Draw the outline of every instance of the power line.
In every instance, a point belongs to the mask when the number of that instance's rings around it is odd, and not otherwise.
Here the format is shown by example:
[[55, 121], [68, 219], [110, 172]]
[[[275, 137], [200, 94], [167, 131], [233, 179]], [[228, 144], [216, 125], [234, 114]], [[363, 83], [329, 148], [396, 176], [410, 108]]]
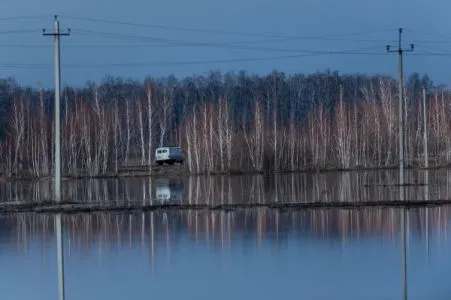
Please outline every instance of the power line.
[[421, 48], [422, 49], [429, 51], [429, 53], [432, 53], [443, 54], [441, 55], [446, 54], [450, 55], [451, 54], [451, 50], [448, 50], [434, 47], [435, 49], [427, 47], [422, 45]]
[[48, 15], [30, 15], [26, 16], [16, 16], [4, 17], [0, 17], [0, 21], [8, 21], [21, 20], [42, 19], [48, 17]]
[[[277, 42], [273, 40], [265, 41], [260, 40], [232, 42], [227, 43], [221, 42], [208, 42], [171, 39], [159, 37], [144, 36], [106, 32], [101, 32], [89, 30], [74, 30], [80, 35], [84, 35], [98, 37], [110, 38], [127, 41], [133, 40], [140, 44], [132, 44], [104, 45], [100, 44], [96, 45], [84, 45], [78, 43], [74, 45], [65, 45], [64, 48], [132, 48], [155, 47], [204, 47], [223, 48], [243, 50], [276, 51], [277, 52], [291, 52], [308, 51], [310, 50], [279, 48], [245, 45], [246, 43]], [[27, 33], [35, 33], [36, 29], [24, 29], [22, 30], [18, 30], [0, 31], [0, 34]], [[14, 45], [2, 45], [2, 47], [18, 48], [23, 47], [27, 47], [44, 48], [49, 46], [41, 45], [35, 45], [18, 44]], [[451, 43], [451, 39], [450, 41], [417, 41], [423, 44], [428, 43]], [[345, 41], [360, 42], [368, 42], [381, 41], [379, 40], [347, 40]]]
[[[74, 30], [81, 35], [100, 37], [111, 38], [127, 41], [132, 40], [143, 42], [132, 44], [128, 43], [124, 44], [88, 44], [79, 43], [66, 45], [63, 47], [76, 48], [97, 48], [108, 47], [115, 48], [113, 47], [124, 48], [149, 47], [186, 46], [193, 46], [214, 45], [220, 46], [224, 45], [227, 46], [231, 45], [233, 46], [237, 45], [238, 46], [247, 44], [268, 43], [280, 42], [283, 40], [247, 40], [228, 42], [209, 42], [191, 41], [145, 36], [123, 35], [115, 36], [107, 35], [103, 35], [100, 33], [92, 33], [92, 31], [80, 31]], [[0, 47], [49, 47], [51, 46], [40, 44], [0, 44]], [[450, 44], [451, 40], [447, 41], [431, 40], [414, 40], [417, 42], [424, 44]], [[27, 30], [0, 31], [0, 34], [21, 33], [36, 33], [36, 29], [31, 29]], [[379, 42], [383, 40], [348, 40], [354, 42]]]
[[[81, 63], [63, 64], [62, 67], [69, 69], [95, 69], [115, 67], [135, 67], [133, 68], [142, 67], [147, 67], [151, 66], [155, 67], [172, 66], [212, 64], [248, 62], [264, 61], [293, 59], [332, 55], [367, 56], [385, 56], [384, 52], [365, 52], [337, 51], [333, 52], [323, 51], [324, 52], [312, 53], [307, 53], [295, 55], [276, 56], [249, 58], [224, 59], [206, 60], [167, 61], [150, 62], [146, 61], [142, 62], [114, 63], [104, 63], [100, 64], [92, 63]], [[52, 66], [51, 64], [37, 63], [0, 63], [0, 69], [6, 70], [19, 69], [47, 69]], [[410, 56], [436, 56], [434, 55], [451, 57], [451, 53], [411, 53]]]
[[[246, 41], [238, 42], [212, 42], [192, 41], [176, 39], [170, 39], [162, 37], [144, 36], [129, 34], [125, 34], [87, 30], [83, 30], [75, 30], [78, 34], [96, 37], [108, 38], [127, 41], [131, 41], [147, 43], [151, 42], [158, 43], [163, 43], [163, 45], [159, 44], [146, 44], [147, 47], [172, 47], [176, 46], [191, 47], [202, 47], [225, 48], [247, 50], [276, 51], [289, 51], [287, 52], [299, 51], [299, 49], [293, 50], [281, 50], [277, 48], [242, 45], [246, 43]], [[417, 41], [423, 44], [432, 43], [451, 43], [451, 41], [418, 40]], [[382, 40], [368, 39], [366, 40], [344, 40], [349, 42], [379, 42]], [[336, 40], [339, 41], [344, 41], [342, 40]]]
[[[174, 44], [152, 44], [148, 43], [138, 44], [82, 44], [79, 43], [75, 44], [67, 44], [62, 47], [67, 48], [111, 48], [109, 49], [116, 48], [132, 49], [135, 48], [154, 48], [177, 47], [182, 47], [186, 46], [193, 47], [203, 47], [202, 43], [198, 45]], [[307, 50], [292, 48], [281, 48], [259, 47], [246, 47], [242, 49], [244, 50], [276, 51], [291, 52], [316, 51], [314, 50]], [[0, 47], [5, 48], [49, 48], [53, 46], [41, 44], [0, 44]], [[223, 46], [218, 44], [215, 48], [234, 48], [235, 45], [240, 48], [239, 44], [227, 44]], [[376, 45], [371, 47], [361, 48], [365, 50], [375, 49]]]
[[[153, 43], [117, 44], [87, 44], [78, 43], [74, 44], [67, 44], [61, 47], [68, 48], [110, 48], [122, 48], [127, 49], [140, 48], [144, 48], [177, 47], [181, 47], [188, 45], [182, 43], [178, 44], [157, 44]], [[450, 50], [439, 48], [434, 47], [435, 49], [428, 47], [422, 45], [421, 48], [430, 52], [417, 53], [413, 53], [409, 55], [446, 55], [451, 53], [451, 48]], [[0, 44], [0, 48], [49, 48], [54, 46], [42, 44]], [[271, 51], [275, 50], [290, 51], [296, 52], [305, 50], [300, 49], [280, 48], [272, 48]], [[225, 44], [224, 45], [226, 49], [229, 46], [239, 46], [242, 42], [234, 42]], [[190, 46], [197, 46], [201, 47], [204, 45], [202, 43], [198, 44], [187, 44]], [[269, 48], [261, 47], [255, 47], [255, 50], [263, 50]], [[378, 47], [376, 46], [372, 47], [364, 48], [365, 49], [372, 49]], [[217, 47], [219, 48], [223, 45], [218, 43]], [[417, 41], [415, 42], [430, 42], [428, 41]], [[250, 41], [251, 43], [258, 41]], [[242, 43], [246, 43], [243, 40]], [[447, 42], [451, 44], [451, 41]], [[253, 50], [251, 49], [245, 49], [248, 50]]]
[[[325, 51], [321, 52], [319, 51], [315, 53], [307, 53], [295, 55], [275, 56], [266, 57], [248, 58], [227, 59], [207, 60], [180, 61], [152, 62], [141, 62], [119, 63], [115, 63], [97, 64], [93, 63], [83, 64], [64, 64], [63, 68], [89, 68], [116, 67], [129, 67], [160, 66], [183, 65], [211, 64], [220, 63], [247, 62], [260, 61], [279, 60], [318, 56], [329, 55], [355, 55], [378, 56], [385, 55], [381, 53], [342, 51]], [[0, 68], [34, 68], [32, 69], [48, 68], [51, 64], [35, 63], [0, 63]]]
[[[132, 35], [128, 35], [106, 32], [101, 32], [86, 30], [73, 30], [77, 33], [83, 35], [90, 35], [124, 40], [128, 40], [152, 42], [160, 42], [166, 44], [163, 46], [173, 46], [196, 47], [204, 47], [223, 48], [243, 50], [273, 51], [280, 52], [313, 52], [309, 50], [296, 49], [278, 48], [255, 46], [238, 45], [238, 44], [229, 43], [207, 42], [191, 41], [172, 39], [163, 38], [159, 37], [152, 37]], [[364, 50], [370, 49], [369, 47]], [[375, 46], [370, 48], [375, 48]]]
[[0, 31], [0, 34], [6, 34], [4, 35], [10, 34], [27, 33], [35, 33], [38, 31], [35, 29], [20, 29], [18, 30], [10, 30]]
[[[322, 36], [306, 36], [284, 35], [269, 33], [257, 33], [233, 31], [216, 30], [184, 27], [177, 27], [165, 25], [139, 23], [105, 19], [74, 16], [65, 16], [68, 18], [96, 23], [101, 23], [113, 25], [121, 25], [133, 27], [151, 28], [175, 31], [181, 31], [205, 33], [244, 36], [253, 36], [277, 38], [284, 38], [288, 40], [325, 40], [338, 41], [361, 42], [381, 42], [383, 39], [346, 39], [343, 37], [348, 37], [379, 33], [394, 31], [394, 28], [388, 28], [376, 30], [371, 30], [358, 32], [339, 34], [330, 34]], [[444, 43], [451, 42], [451, 36], [440, 34], [432, 33], [415, 29], [408, 29], [409, 31], [429, 36], [434, 35], [438, 37], [447, 39], [450, 41], [435, 41], [437, 40], [422, 41], [420, 42], [433, 43]]]
[[[144, 36], [128, 34], [124, 34], [109, 32], [97, 31], [82, 29], [75, 29], [73, 30], [83, 35], [107, 38], [121, 39], [128, 40], [158, 40], [164, 42], [171, 42], [175, 41], [179, 42], [182, 40], [174, 40], [160, 37]], [[353, 39], [335, 38], [331, 38], [318, 36], [314, 37], [314, 36], [309, 37], [305, 36], [304, 37], [298, 36], [291, 37], [289, 36], [281, 36], [277, 37], [271, 36], [268, 38], [278, 38], [273, 42], [280, 42], [280, 39], [285, 39], [286, 41], [303, 40], [321, 40], [325, 41], [348, 42], [380, 42], [384, 40], [378, 39]], [[186, 43], [190, 41], [182, 41]]]
[[[273, 51], [278, 52], [310, 53], [327, 54], [334, 55], [332, 54], [367, 55], [384, 55], [383, 53], [375, 52], [359, 52], [359, 51], [376, 49], [373, 47], [366, 47], [350, 51], [348, 50], [326, 51], [311, 49], [280, 48], [254, 47], [250, 49], [246, 47], [246, 50]], [[145, 44], [75, 44], [73, 45], [67, 45], [61, 46], [66, 49], [95, 48], [109, 48], [107, 49], [120, 48], [130, 49], [137, 48], [143, 48], [164, 47], [181, 46], [179, 45]], [[441, 49], [435, 49], [422, 46], [421, 48], [426, 51], [411, 53], [408, 56], [439, 56], [446, 57], [451, 56], [451, 50]], [[36, 44], [0, 44], [0, 48], [22, 48], [26, 49], [31, 48], [54, 48], [50, 45]]]
[[333, 34], [326, 36], [321, 37], [315, 36], [297, 36], [283, 35], [268, 33], [252, 33], [248, 32], [228, 31], [222, 30], [202, 29], [198, 28], [178, 27], [164, 25], [152, 24], [147, 24], [130, 22], [122, 21], [101, 19], [97, 18], [81, 17], [75, 16], [65, 15], [66, 18], [97, 23], [101, 23], [115, 25], [123, 25], [135, 27], [151, 28], [168, 30], [175, 31], [196, 32], [200, 33], [219, 34], [231, 35], [240, 36], [253, 36], [277, 38], [304, 39], [325, 39], [337, 37], [355, 36], [376, 33], [386, 32], [394, 30], [391, 28], [359, 32], [343, 34]]
[[429, 36], [434, 36], [449, 40], [450, 42], [451, 40], [451, 36], [434, 32], [427, 32], [422, 30], [412, 29], [408, 29], [408, 30], [413, 32], [416, 33]]
[[444, 53], [436, 52], [425, 52], [423, 53], [413, 53], [408, 55], [411, 56], [421, 56], [438, 57], [451, 57], [451, 52], [442, 52]]

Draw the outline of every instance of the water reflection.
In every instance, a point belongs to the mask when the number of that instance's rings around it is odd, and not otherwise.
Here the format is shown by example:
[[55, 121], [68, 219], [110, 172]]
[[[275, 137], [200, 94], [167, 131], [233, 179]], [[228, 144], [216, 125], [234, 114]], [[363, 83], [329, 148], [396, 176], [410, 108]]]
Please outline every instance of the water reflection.
[[402, 223], [402, 256], [403, 262], [402, 260], [403, 268], [403, 300], [407, 300], [408, 298], [408, 263], [407, 242], [409, 234], [409, 224], [408, 219], [409, 215], [407, 209], [404, 208], [402, 214], [403, 214]]
[[56, 234], [57, 244], [57, 258], [58, 284], [59, 300], [64, 300], [65, 298], [65, 284], [64, 280], [65, 276], [64, 271], [64, 244], [63, 246], [64, 237], [63, 233], [62, 228], [61, 214], [56, 214], [55, 219]]
[[[14, 270], [18, 275], [4, 275], [0, 282], [7, 299], [34, 298], [33, 289], [19, 289], [17, 282], [27, 282], [31, 273], [38, 274], [32, 283], [44, 291], [42, 299], [56, 299], [54, 285], [58, 285], [60, 299], [64, 299], [67, 284], [68, 298], [99, 299], [143, 298], [153, 294], [158, 298], [174, 298], [188, 295], [201, 299], [210, 299], [215, 291], [230, 287], [220, 295], [214, 294], [215, 299], [241, 298], [243, 291], [261, 299], [292, 298], [297, 295], [310, 299], [356, 299], [419, 299], [423, 296], [432, 299], [441, 298], [430, 295], [449, 292], [446, 280], [451, 274], [451, 261], [442, 249], [448, 247], [447, 228], [451, 215], [451, 206], [415, 209], [376, 208], [285, 211], [262, 209], [228, 211], [160, 211], [130, 214], [83, 214], [69, 215], [19, 214], [0, 217], [0, 254], [5, 270]], [[66, 199], [91, 202], [108, 201], [131, 203], [139, 201], [145, 204], [154, 202], [224, 204], [256, 202], [348, 201], [354, 199], [361, 201], [414, 199], [429, 200], [449, 198], [450, 171], [440, 170], [408, 172], [408, 182], [427, 183], [431, 184], [401, 188], [391, 185], [397, 178], [397, 172], [364, 172], [317, 174], [290, 174], [271, 176], [195, 177], [180, 179], [147, 178], [104, 180], [89, 180], [65, 182], [62, 189]], [[6, 201], [42, 201], [52, 199], [52, 182], [26, 183], [13, 182], [0, 185], [0, 193]], [[208, 283], [211, 292], [200, 293], [198, 289], [200, 282]], [[179, 293], [167, 282], [177, 282]]]
[[[282, 211], [267, 209], [255, 209], [232, 212], [220, 211], [209, 212], [203, 211], [161, 211], [131, 214], [86, 214], [66, 215], [62, 217], [65, 237], [69, 239], [68, 252], [76, 245], [88, 245], [101, 238], [103, 245], [118, 244], [148, 237], [151, 230], [159, 237], [175, 236], [186, 233], [189, 238], [197, 243], [202, 240], [218, 241], [244, 235], [262, 240], [266, 239], [282, 241], [292, 235], [303, 235], [319, 238], [327, 238], [332, 242], [384, 236], [385, 241], [394, 241], [397, 234], [402, 231], [402, 209], [377, 208], [366, 208], [357, 210], [334, 209], [320, 210]], [[45, 248], [50, 247], [49, 241], [53, 238], [54, 226], [54, 219], [53, 215], [37, 214], [17, 214], [1, 218], [1, 242], [10, 244], [15, 239], [20, 247], [16, 249], [21, 253], [25, 254], [32, 239], [39, 237], [41, 246]], [[444, 234], [451, 215], [451, 207], [444, 206], [409, 210], [409, 230], [423, 240], [426, 248], [430, 243], [428, 239], [433, 231], [440, 234]]]
[[[373, 208], [354, 210], [331, 209], [282, 212], [276, 210], [258, 209], [233, 212], [180, 211], [127, 214], [84, 214], [59, 216], [22, 214], [2, 217], [0, 238], [4, 268], [14, 266], [25, 282], [31, 278], [26, 275], [35, 272], [43, 275], [38, 281], [48, 277], [57, 285], [56, 269], [50, 266], [57, 258], [54, 226], [61, 222], [64, 235], [64, 260], [69, 265], [65, 270], [68, 299], [98, 299], [108, 288], [109, 299], [122, 299], [130, 293], [129, 285], [133, 285], [134, 295], [140, 298], [149, 296], [175, 298], [176, 291], [161, 291], [160, 285], [167, 286], [167, 282], [191, 281], [184, 276], [192, 276], [198, 284], [211, 281], [214, 287], [221, 283], [231, 289], [226, 295], [235, 298], [245, 293], [254, 294], [255, 290], [267, 290], [268, 296], [260, 295], [260, 299], [270, 299], [274, 292], [286, 297], [295, 297], [289, 291], [308, 299], [334, 298], [339, 299], [407, 299], [407, 281], [417, 282], [409, 286], [409, 299], [416, 299], [423, 294], [432, 300], [435, 292], [447, 287], [446, 279], [451, 273], [451, 262], [443, 247], [448, 247], [446, 237], [451, 207], [428, 208], [430, 217], [426, 219], [426, 209]], [[13, 298], [30, 298], [26, 291], [8, 290], [8, 283], [19, 278], [9, 277], [2, 280], [3, 290]], [[426, 237], [435, 241], [433, 260], [425, 264], [429, 243]], [[211, 299], [211, 293], [201, 296], [192, 287], [183, 294], [203, 299]], [[56, 299], [50, 284], [47, 299]], [[21, 265], [18, 261], [27, 261], [28, 256], [35, 263]], [[268, 280], [266, 287], [252, 284], [257, 277], [261, 285]], [[239, 276], [244, 283], [238, 283], [233, 276]], [[215, 299], [231, 299], [216, 294]], [[91, 282], [93, 275], [99, 278]]]
[[180, 202], [183, 198], [184, 193], [184, 189], [183, 180], [169, 179], [163, 179], [159, 178], [154, 180], [155, 182], [155, 188], [156, 200], [161, 203], [176, 202]]
[[[225, 236], [230, 236], [231, 240], [235, 236], [248, 235], [261, 239], [273, 239], [282, 240], [290, 234], [300, 235], [304, 234], [313, 237], [326, 237], [332, 241], [343, 241], [362, 238], [379, 237], [393, 241], [398, 233], [402, 231], [401, 224], [403, 214], [401, 209], [397, 210], [386, 208], [367, 208], [356, 210], [344, 210], [332, 209], [322, 210], [282, 211], [267, 209], [255, 209], [232, 212], [218, 211], [213, 212], [195, 211], [161, 211], [126, 215], [122, 214], [80, 214], [63, 216], [63, 225], [66, 239], [70, 240], [69, 250], [76, 245], [86, 245], [101, 237], [104, 244], [119, 243], [125, 243], [123, 237], [127, 236], [127, 240], [147, 237], [152, 229], [160, 237], [164, 232], [172, 236], [184, 233], [196, 241], [221, 239]], [[19, 253], [26, 253], [30, 239], [38, 237], [43, 248], [50, 247], [49, 239], [53, 238], [54, 224], [54, 219], [53, 215], [37, 214], [19, 214], [1, 218], [0, 240], [8, 245], [12, 238], [20, 244]], [[410, 231], [425, 241], [425, 247], [431, 243], [429, 239], [431, 232], [444, 233], [451, 216], [451, 206], [416, 209], [409, 209], [409, 221]]]
[[[111, 179], [99, 179], [68, 181], [64, 181], [62, 185], [62, 193], [64, 199], [75, 201], [121, 203], [133, 203], [140, 202], [144, 204], [154, 201], [199, 204], [225, 204], [284, 202], [341, 201], [353, 201], [399, 200], [401, 196], [398, 187], [393, 185], [397, 180], [397, 171], [366, 171], [317, 174], [281, 174], [274, 176], [253, 175], [249, 176], [234, 176], [194, 177], [174, 179], [141, 178]], [[443, 170], [430, 171], [426, 177], [425, 171], [412, 171], [406, 172], [407, 182], [419, 184], [406, 187], [404, 198], [408, 200], [424, 200], [449, 199], [451, 195], [451, 171]], [[53, 199], [52, 194], [53, 185], [49, 180], [38, 182], [12, 182], [0, 184], [0, 196], [3, 201], [41, 201]], [[423, 185], [427, 180], [430, 185]]]
[[[427, 206], [425, 209], [425, 220], [426, 226], [427, 226], [425, 230], [426, 232], [426, 243], [427, 255], [427, 259], [429, 259], [429, 230], [428, 226], [429, 222], [429, 209]], [[424, 188], [424, 198], [427, 202], [429, 199], [429, 182], [430, 184], [429, 177], [429, 170], [425, 170], [424, 173], [424, 183], [426, 184]]]

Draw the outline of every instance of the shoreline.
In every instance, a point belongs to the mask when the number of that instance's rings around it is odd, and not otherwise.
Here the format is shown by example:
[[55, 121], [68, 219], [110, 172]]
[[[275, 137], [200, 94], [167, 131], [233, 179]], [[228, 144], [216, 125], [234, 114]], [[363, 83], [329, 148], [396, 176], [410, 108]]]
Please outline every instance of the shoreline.
[[[173, 177], [208, 176], [229, 176], [252, 175], [300, 174], [324, 174], [336, 172], [351, 172], [374, 171], [387, 171], [399, 169], [397, 165], [380, 167], [364, 167], [346, 168], [321, 168], [317, 169], [313, 168], [293, 171], [270, 171], [238, 170], [223, 172], [209, 172], [197, 173], [189, 172], [186, 168], [177, 166], [152, 166], [151, 172], [149, 172], [149, 166], [136, 166], [128, 167], [128, 170], [117, 172], [108, 172], [103, 174], [93, 175], [63, 175], [61, 178], [62, 181], [72, 180], [95, 179], [133, 178], [146, 177], [151, 177], [155, 178], [162, 177], [168, 178]], [[0, 176], [0, 182], [29, 181], [34, 181], [53, 180], [53, 176]], [[449, 169], [451, 164], [430, 166], [427, 168], [419, 166], [406, 166], [404, 170], [432, 170]]]
[[406, 200], [404, 201], [394, 200], [359, 202], [329, 202], [283, 203], [269, 203], [265, 204], [259, 203], [235, 204], [221, 204], [217, 205], [199, 204], [151, 204], [147, 205], [137, 204], [128, 204], [118, 205], [93, 203], [67, 202], [58, 203], [51, 201], [43, 202], [39, 203], [35, 202], [29, 203], [22, 202], [16, 203], [0, 203], [0, 214], [29, 213], [56, 213], [69, 214], [82, 213], [105, 212], [134, 212], [188, 210], [215, 211], [224, 211], [229, 212], [237, 210], [256, 209], [276, 209], [282, 211], [287, 211], [311, 209], [355, 209], [372, 207], [387, 208], [404, 208], [433, 207], [438, 206], [451, 205], [451, 199], [438, 199], [436, 200]]

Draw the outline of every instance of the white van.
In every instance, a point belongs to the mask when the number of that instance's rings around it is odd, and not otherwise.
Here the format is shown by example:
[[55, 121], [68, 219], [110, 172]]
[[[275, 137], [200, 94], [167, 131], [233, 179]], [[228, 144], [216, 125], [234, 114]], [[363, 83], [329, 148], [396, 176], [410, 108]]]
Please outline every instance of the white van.
[[165, 163], [171, 165], [177, 162], [178, 163], [183, 164], [185, 156], [183, 151], [181, 147], [160, 147], [155, 150], [155, 160], [157, 164], [162, 165]]

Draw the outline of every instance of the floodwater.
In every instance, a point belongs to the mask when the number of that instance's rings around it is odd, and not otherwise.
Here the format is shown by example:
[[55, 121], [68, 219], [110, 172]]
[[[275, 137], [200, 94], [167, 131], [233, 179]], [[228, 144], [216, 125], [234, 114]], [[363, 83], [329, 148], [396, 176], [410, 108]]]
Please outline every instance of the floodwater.
[[[62, 196], [64, 200], [87, 202], [132, 203], [138, 203], [150, 204], [154, 201], [161, 203], [212, 204], [268, 203], [273, 202], [312, 202], [319, 201], [323, 202], [346, 201], [387, 201], [400, 199], [400, 192], [396, 185], [398, 181], [398, 171], [390, 171], [352, 172], [312, 174], [282, 174], [275, 176], [252, 175], [238, 176], [207, 176], [178, 179], [174, 178], [150, 178], [146, 177], [114, 179], [99, 179], [62, 181]], [[451, 198], [451, 170], [427, 171], [429, 186], [424, 187], [426, 171], [415, 171], [407, 172], [406, 183], [412, 184], [404, 189], [404, 200], [427, 200], [447, 199]], [[53, 199], [53, 185], [52, 180], [35, 182], [9, 182], [0, 184], [0, 198], [4, 201], [40, 201]]]
[[[66, 299], [298, 299], [410, 299], [449, 299], [451, 292], [449, 281], [451, 277], [451, 241], [450, 230], [451, 206], [408, 209], [399, 208], [319, 209], [287, 211], [265, 208], [228, 211], [160, 211], [141, 213], [102, 213], [63, 215], [58, 218], [51, 214], [17, 214], [0, 216], [0, 277], [1, 299], [58, 299], [58, 274], [56, 220], [60, 220], [62, 231], [65, 293]], [[191, 178], [183, 180], [141, 179], [65, 182], [63, 188], [65, 195], [79, 201], [145, 201], [165, 201], [209, 203], [234, 203], [258, 201], [348, 201], [352, 199], [363, 201], [399, 199], [399, 187], [383, 185], [396, 183], [396, 172], [356, 172], [319, 175], [280, 175], [276, 177], [248, 176]], [[51, 182], [11, 184], [0, 186], [1, 195], [5, 201], [39, 201], [51, 197]], [[429, 172], [430, 186], [405, 186], [405, 195], [411, 199], [447, 199], [450, 182], [447, 170]], [[423, 172], [409, 174], [409, 182], [423, 183]]]

